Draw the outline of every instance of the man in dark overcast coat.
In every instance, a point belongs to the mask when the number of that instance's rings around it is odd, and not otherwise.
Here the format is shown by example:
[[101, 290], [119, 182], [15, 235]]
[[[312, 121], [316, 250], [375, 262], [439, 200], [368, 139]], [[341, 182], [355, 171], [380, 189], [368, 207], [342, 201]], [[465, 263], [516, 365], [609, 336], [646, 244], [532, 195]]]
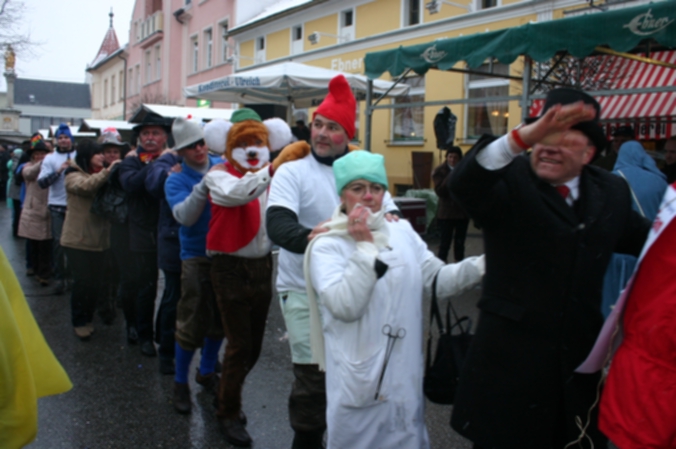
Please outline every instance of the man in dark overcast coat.
[[[475, 449], [562, 449], [580, 436], [575, 417], [586, 423], [588, 411], [595, 399], [600, 373], [586, 375], [573, 373], [590, 351], [602, 326], [601, 301], [602, 279], [612, 251], [638, 254], [647, 235], [649, 223], [632, 211], [630, 194], [625, 181], [597, 167], [588, 166], [597, 149], [605, 146], [605, 137], [598, 123], [600, 107], [592, 97], [573, 89], [558, 89], [548, 93], [543, 116], [499, 139], [485, 135], [457, 167], [449, 182], [451, 191], [472, 218], [484, 228], [486, 267], [482, 297], [478, 305], [481, 311], [476, 333], [460, 378], [451, 423], [452, 427], [475, 443]], [[586, 432], [597, 448], [605, 448], [606, 438], [598, 431], [595, 411]], [[589, 440], [585, 437], [579, 447], [590, 448]], [[533, 151], [529, 158], [521, 155], [531, 146]]]

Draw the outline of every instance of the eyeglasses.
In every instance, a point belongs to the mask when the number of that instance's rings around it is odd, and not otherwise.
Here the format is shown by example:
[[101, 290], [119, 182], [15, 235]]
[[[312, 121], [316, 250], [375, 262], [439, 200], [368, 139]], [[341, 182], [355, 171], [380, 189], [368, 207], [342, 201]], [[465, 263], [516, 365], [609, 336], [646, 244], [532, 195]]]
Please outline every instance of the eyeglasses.
[[184, 149], [193, 150], [197, 148], [199, 146], [205, 146], [205, 142], [204, 139], [200, 139], [200, 140], [190, 145], [183, 148]]

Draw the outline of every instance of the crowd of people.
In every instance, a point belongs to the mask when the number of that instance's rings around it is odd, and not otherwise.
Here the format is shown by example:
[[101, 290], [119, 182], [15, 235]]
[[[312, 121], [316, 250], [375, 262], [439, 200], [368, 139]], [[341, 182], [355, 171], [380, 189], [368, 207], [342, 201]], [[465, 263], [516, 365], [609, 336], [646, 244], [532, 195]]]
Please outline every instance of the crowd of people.
[[[242, 404], [243, 386], [261, 351], [274, 280], [289, 339], [294, 375], [288, 406], [294, 449], [396, 447], [429, 448], [424, 416], [422, 301], [435, 287], [438, 298], [449, 298], [483, 281], [479, 323], [459, 380], [451, 425], [479, 449], [605, 447], [608, 435], [625, 449], [649, 446], [628, 444], [613, 421], [619, 414], [602, 413], [604, 428], [598, 426], [601, 371], [588, 375], [575, 371], [591, 351], [602, 324], [633, 272], [674, 170], [675, 140], [669, 140], [663, 173], [635, 140], [627, 139], [611, 151], [612, 173], [594, 165], [607, 142], [599, 123], [600, 107], [593, 98], [577, 90], [561, 88], [549, 92], [542, 114], [502, 137], [485, 136], [466, 154], [452, 145], [432, 175], [440, 204], [437, 218], [442, 238], [437, 258], [399, 212], [389, 192], [384, 157], [348, 146], [355, 133], [355, 100], [345, 78], [339, 75], [329, 83], [329, 94], [314, 112], [309, 130], [299, 124], [293, 131], [280, 119], [263, 120], [249, 108], [238, 109], [229, 121], [215, 120], [206, 125], [183, 118], [169, 120], [149, 112], [134, 128], [139, 145], [132, 149], [113, 128], [104, 130], [98, 140], [75, 143], [67, 125], [57, 128], [55, 150], [37, 133], [14, 158], [10, 175], [23, 178], [14, 233], [27, 239], [27, 272], [44, 286], [56, 281], [57, 294], [70, 288], [72, 331], [82, 342], [92, 339], [96, 309], [105, 323], [112, 323], [117, 306], [123, 309], [127, 342], [148, 357], [158, 356], [160, 373], [174, 376], [173, 407], [181, 415], [192, 412], [189, 367], [196, 351], [202, 351], [194, 381], [215, 396], [216, 415], [226, 440], [239, 447], [252, 445]], [[486, 257], [465, 257], [464, 244], [470, 218], [483, 230]], [[273, 279], [271, 245], [279, 245], [277, 279]], [[159, 272], [164, 276], [163, 290], [156, 308]], [[453, 242], [455, 263], [445, 264]], [[225, 354], [219, 362], [219, 353], [225, 340]]]

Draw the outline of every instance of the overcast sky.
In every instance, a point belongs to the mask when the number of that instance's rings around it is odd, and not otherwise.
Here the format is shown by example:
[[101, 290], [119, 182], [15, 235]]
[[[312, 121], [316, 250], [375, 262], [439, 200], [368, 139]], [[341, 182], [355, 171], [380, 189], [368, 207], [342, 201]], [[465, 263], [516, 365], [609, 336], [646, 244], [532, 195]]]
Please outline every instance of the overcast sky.
[[[109, 27], [109, 13], [112, 5], [114, 16], [113, 24], [121, 47], [128, 42], [129, 25], [135, 0], [68, 0], [64, 1], [44, 0], [22, 0], [25, 6], [23, 21], [20, 30], [29, 32], [31, 39], [39, 44], [34, 47], [33, 54], [17, 54], [15, 69], [19, 78], [43, 79], [76, 82], [84, 82], [87, 64], [93, 61]], [[6, 88], [4, 77], [0, 77], [0, 90], [5, 92]]]

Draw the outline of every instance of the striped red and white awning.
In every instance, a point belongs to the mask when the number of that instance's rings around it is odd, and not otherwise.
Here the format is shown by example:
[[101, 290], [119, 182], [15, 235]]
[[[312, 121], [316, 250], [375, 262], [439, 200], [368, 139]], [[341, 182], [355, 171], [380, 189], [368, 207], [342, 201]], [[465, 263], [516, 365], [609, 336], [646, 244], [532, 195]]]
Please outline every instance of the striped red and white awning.
[[[676, 91], [655, 93], [619, 95], [596, 97], [601, 107], [601, 120], [605, 123], [609, 136], [615, 127], [623, 125], [632, 125], [637, 133], [637, 138], [650, 139], [668, 138], [676, 134]], [[609, 89], [630, 89], [669, 86], [676, 86], [676, 69], [646, 63], [615, 56], [599, 56], [599, 58], [613, 58], [608, 60], [607, 69], [595, 76]], [[676, 65], [676, 51], [663, 51], [650, 54], [650, 58]], [[544, 100], [534, 100], [529, 110], [529, 117], [538, 116], [543, 108]]]

